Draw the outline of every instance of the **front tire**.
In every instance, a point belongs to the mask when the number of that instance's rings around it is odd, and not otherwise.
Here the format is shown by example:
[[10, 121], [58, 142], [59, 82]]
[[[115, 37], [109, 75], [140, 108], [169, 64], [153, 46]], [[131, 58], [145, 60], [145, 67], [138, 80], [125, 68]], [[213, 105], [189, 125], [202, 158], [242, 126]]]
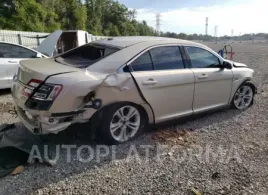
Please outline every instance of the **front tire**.
[[102, 111], [103, 115], [102, 116], [100, 127], [100, 136], [103, 141], [108, 144], [120, 144], [131, 140], [138, 136], [143, 130], [145, 126], [146, 122], [143, 110], [134, 104], [128, 103], [120, 103], [113, 105], [109, 106]]
[[232, 107], [238, 109], [238, 110], [242, 110], [246, 109], [252, 105], [254, 100], [254, 90], [250, 83], [245, 82], [247, 83], [242, 84], [237, 90], [233, 98], [232, 103]]

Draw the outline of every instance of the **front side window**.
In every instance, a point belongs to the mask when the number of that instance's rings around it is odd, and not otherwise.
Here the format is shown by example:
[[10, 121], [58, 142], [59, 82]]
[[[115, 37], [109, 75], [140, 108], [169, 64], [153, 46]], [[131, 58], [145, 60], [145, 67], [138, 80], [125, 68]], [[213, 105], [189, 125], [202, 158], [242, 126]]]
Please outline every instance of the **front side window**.
[[34, 52], [28, 49], [18, 46], [9, 44], [1, 43], [0, 44], [0, 58], [36, 58], [37, 56], [38, 55]]
[[184, 65], [183, 61], [179, 47], [175, 46], [162, 46], [164, 47], [159, 47], [151, 49], [150, 51], [152, 58], [155, 71], [156, 70], [161, 70], [180, 69], [184, 69]]
[[153, 67], [151, 59], [150, 54], [149, 52], [146, 52], [140, 56], [135, 60], [131, 63], [131, 68], [132, 66], [133, 71], [149, 71], [153, 70]]
[[192, 68], [220, 68], [221, 65], [219, 59], [213, 54], [209, 52], [204, 49], [196, 47], [186, 47], [186, 51], [187, 51], [190, 58], [191, 64], [192, 64]]
[[55, 61], [56, 61], [62, 64], [70, 66], [79, 68], [83, 68], [87, 67], [100, 60], [120, 50], [117, 48], [109, 47], [104, 45], [88, 44], [83, 46], [82, 46], [66, 52], [67, 53], [60, 54], [59, 56], [55, 57]]

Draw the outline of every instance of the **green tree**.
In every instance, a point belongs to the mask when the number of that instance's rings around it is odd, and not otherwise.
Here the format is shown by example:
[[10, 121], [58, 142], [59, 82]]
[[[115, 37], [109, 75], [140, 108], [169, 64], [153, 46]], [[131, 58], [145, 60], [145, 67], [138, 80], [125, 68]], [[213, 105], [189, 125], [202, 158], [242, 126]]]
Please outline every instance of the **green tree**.
[[107, 26], [107, 32], [109, 32], [108, 36], [120, 36], [120, 33], [116, 25], [115, 25], [111, 23], [110, 22]]
[[[39, 31], [52, 32], [59, 29], [66, 30], [73, 30], [78, 29], [85, 30], [94, 35], [118, 36], [123, 35], [121, 36], [159, 36], [193, 40], [213, 40], [213, 37], [209, 35], [196, 35], [198, 34], [188, 35], [184, 33], [165, 32], [161, 32], [157, 35], [154, 29], [148, 25], [146, 21], [137, 21], [136, 18], [137, 14], [136, 10], [130, 9], [117, 1], [111, 0], [5, 0], [0, 2], [0, 29], [35, 31]], [[245, 39], [249, 37], [259, 36], [268, 37], [263, 32], [255, 35], [244, 35], [241, 37]]]
[[[103, 4], [105, 4], [105, 1], [103, 0], [86, 0], [85, 3], [85, 4], [87, 11], [87, 16], [88, 18], [86, 23], [86, 27], [89, 33], [96, 35], [102, 35], [103, 28], [102, 26], [103, 8]], [[107, 33], [107, 30], [106, 31]]]
[[54, 31], [62, 28], [60, 18], [61, 14], [66, 10], [61, 6], [61, 1], [59, 0], [38, 0], [37, 2], [42, 6], [45, 11], [46, 15], [45, 16], [45, 20], [44, 22], [46, 27], [45, 30], [47, 32], [52, 32]]

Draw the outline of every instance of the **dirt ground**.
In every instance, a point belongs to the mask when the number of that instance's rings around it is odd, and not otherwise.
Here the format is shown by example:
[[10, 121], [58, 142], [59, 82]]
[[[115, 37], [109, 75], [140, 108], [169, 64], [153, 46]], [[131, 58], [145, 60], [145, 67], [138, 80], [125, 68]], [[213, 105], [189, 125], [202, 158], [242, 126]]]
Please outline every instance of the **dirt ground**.
[[[254, 81], [259, 89], [253, 106], [242, 112], [230, 109], [216, 112], [185, 121], [179, 121], [145, 133], [135, 140], [116, 147], [114, 152], [117, 156], [114, 160], [111, 155], [90, 162], [84, 163], [77, 158], [77, 149], [71, 150], [71, 163], [66, 160], [67, 154], [65, 150], [60, 153], [60, 157], [55, 167], [48, 167], [42, 164], [26, 165], [24, 172], [16, 176], [10, 176], [0, 179], [0, 195], [17, 194], [146, 194], [199, 194], [192, 191], [196, 190], [202, 194], [216, 195], [221, 194], [237, 194], [245, 195], [249, 194], [264, 195], [268, 194], [268, 73], [268, 43], [249, 43], [232, 43], [235, 54], [234, 60], [246, 64], [255, 70]], [[90, 145], [94, 152], [98, 150], [96, 143], [89, 140], [81, 130], [82, 126], [76, 126], [71, 129], [69, 134], [62, 135], [52, 144]], [[10, 95], [4, 91], [0, 101], [2, 110], [0, 123], [16, 121], [19, 128], [13, 132], [23, 137], [25, 130], [15, 117], [6, 112], [6, 107], [10, 105]], [[209, 46], [217, 51], [221, 48], [221, 44], [210, 43]], [[149, 155], [144, 151], [144, 146], [150, 147]], [[165, 149], [158, 150], [159, 144], [165, 145]], [[129, 157], [130, 151], [139, 155]], [[84, 151], [83, 156], [87, 157], [90, 153]], [[137, 151], [130, 149], [133, 145]]]

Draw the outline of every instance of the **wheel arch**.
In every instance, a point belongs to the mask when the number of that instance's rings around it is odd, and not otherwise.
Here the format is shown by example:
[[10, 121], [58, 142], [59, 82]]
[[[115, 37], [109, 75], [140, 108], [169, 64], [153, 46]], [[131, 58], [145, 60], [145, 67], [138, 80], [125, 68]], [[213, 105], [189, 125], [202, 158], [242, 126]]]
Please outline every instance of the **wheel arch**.
[[257, 94], [257, 87], [256, 86], [251, 79], [248, 79], [244, 81], [240, 86], [243, 84], [247, 84], [246, 83], [252, 87], [254, 95]]
[[[247, 78], [241, 82], [236, 88], [234, 91], [236, 92], [237, 90], [238, 89], [243, 85], [247, 83], [248, 84], [253, 88], [253, 91], [255, 95], [257, 92], [257, 88], [254, 83], [253, 84], [252, 78]], [[233, 96], [235, 94], [234, 92]]]
[[247, 78], [243, 80], [240, 84], [236, 85], [235, 89], [233, 89], [232, 94], [230, 98], [229, 104], [231, 105], [232, 103], [236, 92], [242, 85], [247, 84], [251, 86], [253, 90], [254, 95], [258, 94], [257, 93], [257, 88], [254, 83], [253, 84], [252, 78]]
[[257, 94], [257, 89], [256, 84], [255, 86], [252, 80], [253, 79], [249, 77], [247, 78], [246, 78], [242, 81], [239, 82], [239, 79], [238, 81], [235, 81], [240, 83], [235, 83], [234, 81], [233, 86], [233, 87], [229, 101], [229, 104], [231, 104], [235, 94], [237, 90], [240, 87], [246, 83], [247, 83], [252, 86], [254, 94], [254, 95]]

